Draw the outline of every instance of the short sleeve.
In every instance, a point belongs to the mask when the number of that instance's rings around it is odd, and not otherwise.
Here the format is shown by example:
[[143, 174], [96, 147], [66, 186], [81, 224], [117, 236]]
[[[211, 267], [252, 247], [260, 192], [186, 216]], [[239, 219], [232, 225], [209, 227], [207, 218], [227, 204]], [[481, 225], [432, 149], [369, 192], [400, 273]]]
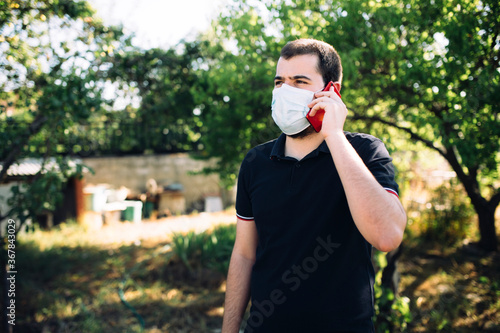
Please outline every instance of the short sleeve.
[[239, 172], [237, 185], [236, 204], [236, 214], [239, 219], [249, 221], [255, 220], [254, 219], [252, 207], [251, 197], [249, 193], [249, 181], [248, 168], [245, 167], [245, 160], [241, 167]]
[[378, 139], [373, 137], [373, 139], [368, 139], [364, 141], [359, 148], [358, 153], [370, 171], [382, 187], [383, 187], [388, 191], [398, 196], [399, 191], [399, 187], [395, 180], [395, 168], [392, 162], [392, 159], [383, 142]]

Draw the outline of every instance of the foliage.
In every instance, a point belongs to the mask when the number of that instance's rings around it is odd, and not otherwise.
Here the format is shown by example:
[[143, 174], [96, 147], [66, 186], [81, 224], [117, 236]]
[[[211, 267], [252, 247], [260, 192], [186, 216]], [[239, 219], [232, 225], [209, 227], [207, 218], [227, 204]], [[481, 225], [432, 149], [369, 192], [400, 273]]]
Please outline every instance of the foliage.
[[12, 193], [7, 202], [12, 209], [8, 212], [7, 216], [15, 216], [22, 226], [28, 219], [38, 216], [47, 211], [54, 211], [61, 203], [63, 199], [63, 188], [67, 181], [72, 177], [79, 177], [83, 172], [86, 167], [80, 164], [71, 163], [60, 157], [59, 161], [53, 160], [41, 166], [40, 172], [31, 180], [12, 187], [11, 191]]
[[466, 198], [463, 191], [456, 182], [452, 180], [448, 183], [444, 183], [434, 190], [428, 203], [426, 209], [421, 212], [420, 221], [422, 225], [422, 232], [421, 236], [439, 245], [444, 247], [452, 245], [465, 239], [473, 216], [473, 211]]
[[[96, 81], [102, 64], [100, 59], [126, 43], [120, 29], [105, 27], [93, 17], [94, 12], [86, 1], [58, 0], [7, 0], [0, 2], [0, 84], [0, 138], [2, 142], [0, 157], [2, 164], [0, 171], [0, 182], [4, 181], [10, 166], [26, 157], [39, 157], [43, 166], [52, 157], [64, 151], [67, 137], [78, 130], [78, 125], [100, 110], [102, 102], [101, 96], [102, 86]], [[69, 159], [56, 158], [57, 167], [50, 170], [41, 169], [30, 182], [12, 188], [12, 193], [9, 199], [10, 211], [0, 213], [0, 221], [7, 217], [18, 220], [21, 225], [29, 218], [36, 222], [37, 215], [44, 210], [53, 210], [61, 199], [62, 186], [69, 176], [80, 176], [82, 172], [81, 165], [69, 174]], [[4, 291], [7, 248], [6, 237], [0, 237], [1, 284]], [[4, 316], [3, 323], [6, 330], [7, 322]]]
[[[482, 247], [495, 251], [497, 244], [493, 213], [500, 202], [500, 192], [498, 188], [500, 136], [499, 117], [500, 96], [497, 92], [500, 81], [500, 58], [499, 51], [500, 7], [497, 1], [434, 1], [410, 0], [376, 1], [361, 0], [328, 2], [316, 1], [249, 0], [236, 2], [222, 13], [217, 23], [216, 38], [211, 40], [213, 57], [206, 57], [209, 71], [205, 73], [211, 80], [202, 80], [207, 86], [203, 113], [207, 112], [205, 143], [208, 154], [219, 158], [224, 175], [233, 177], [244, 153], [232, 150], [234, 145], [245, 151], [254, 139], [270, 138], [269, 98], [273, 73], [279, 50], [286, 41], [298, 38], [314, 38], [326, 41], [335, 46], [342, 56], [344, 69], [343, 98], [351, 113], [345, 129], [368, 131], [384, 139], [388, 138], [387, 127], [398, 129], [399, 133], [436, 151], [446, 159], [464, 186], [479, 217]], [[224, 138], [240, 144], [221, 147]]]
[[[386, 254], [376, 250], [373, 255], [374, 263], [377, 268], [377, 273], [375, 277], [374, 291], [375, 295], [375, 316], [374, 321], [377, 333], [403, 332], [407, 332], [407, 325], [411, 320], [410, 301], [408, 297], [397, 295], [389, 288], [382, 285], [382, 274], [384, 269], [387, 265]], [[390, 311], [385, 311], [385, 309], [389, 307]]]
[[58, 117], [53, 125], [61, 125], [68, 112], [74, 113], [77, 118], [87, 118], [90, 112], [100, 104], [99, 91], [93, 76], [99, 70], [100, 58], [120, 47], [121, 30], [105, 27], [93, 17], [94, 13], [86, 1], [60, 1], [54, 4], [46, 0], [32, 0], [30, 1], [4, 1], [4, 18], [1, 22], [0, 29], [2, 36], [0, 43], [1, 48], [5, 50], [0, 57], [1, 76], [0, 81], [1, 91], [0, 95], [3, 114], [1, 118], [19, 117], [27, 122], [41, 115], [49, 117], [53, 114]]
[[[272, 123], [270, 116], [270, 102], [273, 76], [278, 53], [274, 43], [270, 42], [272, 38], [262, 33], [265, 27], [258, 17], [258, 13], [250, 8], [239, 21], [228, 23], [230, 18], [222, 18], [218, 26], [214, 26], [216, 35], [223, 36], [219, 41], [210, 33], [200, 45], [203, 62], [197, 72], [199, 80], [192, 90], [197, 106], [201, 138], [204, 149], [202, 157], [217, 157], [218, 165], [210, 170], [219, 173], [227, 186], [234, 185], [239, 164], [248, 150], [253, 146], [272, 139], [278, 135], [279, 131]], [[236, 38], [239, 34], [252, 35], [252, 39], [239, 44], [238, 51], [234, 53], [223, 45], [226, 39]], [[236, 25], [235, 31], [225, 29], [227, 23]], [[263, 46], [255, 50], [255, 44]]]
[[[4, 144], [0, 148], [0, 159], [3, 165], [0, 174], [0, 181], [4, 181], [9, 166], [25, 157], [38, 157], [44, 165], [49, 157], [77, 153], [83, 148], [72, 139], [81, 129], [81, 125], [100, 112], [104, 101], [101, 97], [103, 86], [99, 79], [104, 57], [125, 47], [127, 42], [119, 28], [106, 28], [94, 15], [94, 11], [86, 1], [61, 0], [56, 2], [45, 0], [17, 1], [2, 1], [2, 14], [0, 18], [0, 48], [5, 51], [0, 54], [0, 136]], [[14, 211], [1, 213], [25, 220], [27, 214], [35, 214], [42, 209], [53, 209], [60, 193], [61, 187], [68, 177], [82, 172], [82, 166], [77, 167], [71, 175], [67, 174], [69, 159], [59, 157], [55, 161], [58, 167], [50, 172], [41, 171], [31, 183], [26, 183], [23, 190], [16, 186], [10, 201]]]
[[[15, 156], [28, 155], [78, 154], [84, 156], [98, 152], [112, 152], [115, 146], [120, 152], [191, 151], [199, 158], [217, 158], [218, 164], [206, 172], [218, 172], [227, 187], [234, 184], [239, 164], [248, 148], [276, 137], [280, 133], [270, 118], [269, 106], [274, 72], [279, 51], [287, 40], [304, 37], [322, 39], [334, 45], [342, 55], [344, 68], [343, 97], [350, 111], [346, 130], [368, 132], [381, 138], [391, 150], [409, 148], [404, 141], [410, 138], [438, 152], [447, 160], [464, 186], [479, 217], [482, 244], [491, 249], [495, 247], [494, 213], [500, 201], [500, 193], [497, 187], [500, 143], [498, 121], [499, 96], [495, 93], [499, 83], [499, 4], [494, 1], [451, 1], [393, 0], [384, 2], [363, 0], [330, 2], [324, 1], [236, 0], [224, 10], [208, 32], [194, 42], [183, 42], [169, 50], [142, 50], [130, 47], [129, 38], [117, 28], [103, 26], [87, 2], [63, 0], [53, 4], [49, 0], [9, 1], [1, 2], [0, 48], [5, 51], [0, 57], [0, 127], [0, 139], [8, 144], [0, 147], [0, 158], [9, 164]], [[116, 92], [112, 98], [103, 93], [111, 87]]]
[[172, 249], [174, 254], [191, 270], [200, 265], [209, 268], [215, 269], [225, 274], [227, 274], [231, 254], [235, 239], [235, 225], [219, 226], [208, 232], [198, 233], [191, 231], [186, 234], [174, 234], [172, 241]]
[[[128, 145], [133, 147], [136, 141], [142, 144], [136, 148], [144, 150], [151, 147], [157, 152], [162, 150], [162, 138], [168, 137], [164, 144], [163, 151], [193, 151], [203, 148], [197, 146], [200, 134], [199, 124], [193, 112], [195, 108], [194, 98], [191, 93], [191, 89], [196, 79], [194, 72], [199, 55], [197, 44], [184, 43], [175, 49], [164, 50], [160, 49], [143, 50], [135, 49], [125, 53], [115, 54], [108, 58], [110, 67], [106, 74], [107, 79], [123, 92], [141, 101], [139, 109], [129, 104], [119, 115], [109, 114], [106, 121], [117, 124], [119, 129], [123, 132], [120, 139], [124, 149]], [[128, 124], [146, 129], [142, 132], [134, 133], [120, 125], [124, 119]]]

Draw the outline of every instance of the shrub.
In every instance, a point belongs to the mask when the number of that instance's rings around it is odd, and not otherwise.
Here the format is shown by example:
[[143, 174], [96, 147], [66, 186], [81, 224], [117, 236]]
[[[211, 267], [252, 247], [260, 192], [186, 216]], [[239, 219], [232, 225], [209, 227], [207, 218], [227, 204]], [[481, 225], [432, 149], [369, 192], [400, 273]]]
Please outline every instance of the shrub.
[[456, 179], [453, 179], [449, 182], [445, 182], [434, 190], [425, 210], [421, 213], [422, 231], [421, 236], [426, 240], [445, 246], [453, 245], [462, 240], [466, 237], [471, 219], [474, 215], [474, 211], [469, 203], [466, 195]]
[[374, 265], [377, 270], [374, 286], [375, 300], [375, 315], [374, 322], [377, 333], [405, 332], [407, 331], [408, 323], [411, 322], [410, 301], [409, 297], [402, 297], [394, 294], [392, 290], [382, 284], [382, 277], [383, 271], [387, 265], [386, 253], [375, 250], [373, 256]]
[[185, 234], [174, 234], [172, 242], [172, 249], [175, 256], [181, 260], [188, 269], [193, 270], [199, 267], [203, 267], [217, 270], [227, 275], [228, 266], [235, 239], [236, 230], [236, 226], [234, 225], [223, 225], [215, 227], [213, 230], [200, 233], [196, 233], [192, 231]]

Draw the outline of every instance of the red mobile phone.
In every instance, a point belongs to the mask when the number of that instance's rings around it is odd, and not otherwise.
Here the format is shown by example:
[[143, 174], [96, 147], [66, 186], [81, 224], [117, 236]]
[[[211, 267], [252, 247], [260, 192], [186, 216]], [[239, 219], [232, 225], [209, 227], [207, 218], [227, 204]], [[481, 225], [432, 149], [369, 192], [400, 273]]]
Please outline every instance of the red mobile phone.
[[[323, 109], [319, 109], [313, 117], [309, 115], [311, 111], [310, 109], [306, 116], [307, 119], [315, 130], [317, 132], [321, 131], [322, 123], [325, 111]], [[323, 91], [327, 91], [333, 86], [335, 91], [337, 95], [341, 98], [340, 92], [338, 90], [331, 80], [327, 85], [323, 90]]]

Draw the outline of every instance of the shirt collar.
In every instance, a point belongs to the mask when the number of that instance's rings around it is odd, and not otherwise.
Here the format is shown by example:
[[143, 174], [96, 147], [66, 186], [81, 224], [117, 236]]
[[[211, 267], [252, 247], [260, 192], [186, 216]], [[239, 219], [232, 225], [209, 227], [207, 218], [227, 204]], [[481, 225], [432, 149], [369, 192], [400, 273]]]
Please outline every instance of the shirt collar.
[[[284, 152], [286, 137], [286, 135], [282, 133], [277, 139], [274, 144], [271, 152], [270, 157], [271, 159], [280, 158], [285, 158]], [[315, 150], [310, 153], [311, 157], [313, 157], [317, 156], [320, 152], [330, 154], [329, 148], [328, 147], [326, 143], [326, 141], [323, 141]]]
[[270, 157], [272, 159], [279, 158], [283, 158], [284, 156], [284, 152], [286, 137], [286, 135], [282, 133], [277, 139], [274, 144], [271, 152]]

